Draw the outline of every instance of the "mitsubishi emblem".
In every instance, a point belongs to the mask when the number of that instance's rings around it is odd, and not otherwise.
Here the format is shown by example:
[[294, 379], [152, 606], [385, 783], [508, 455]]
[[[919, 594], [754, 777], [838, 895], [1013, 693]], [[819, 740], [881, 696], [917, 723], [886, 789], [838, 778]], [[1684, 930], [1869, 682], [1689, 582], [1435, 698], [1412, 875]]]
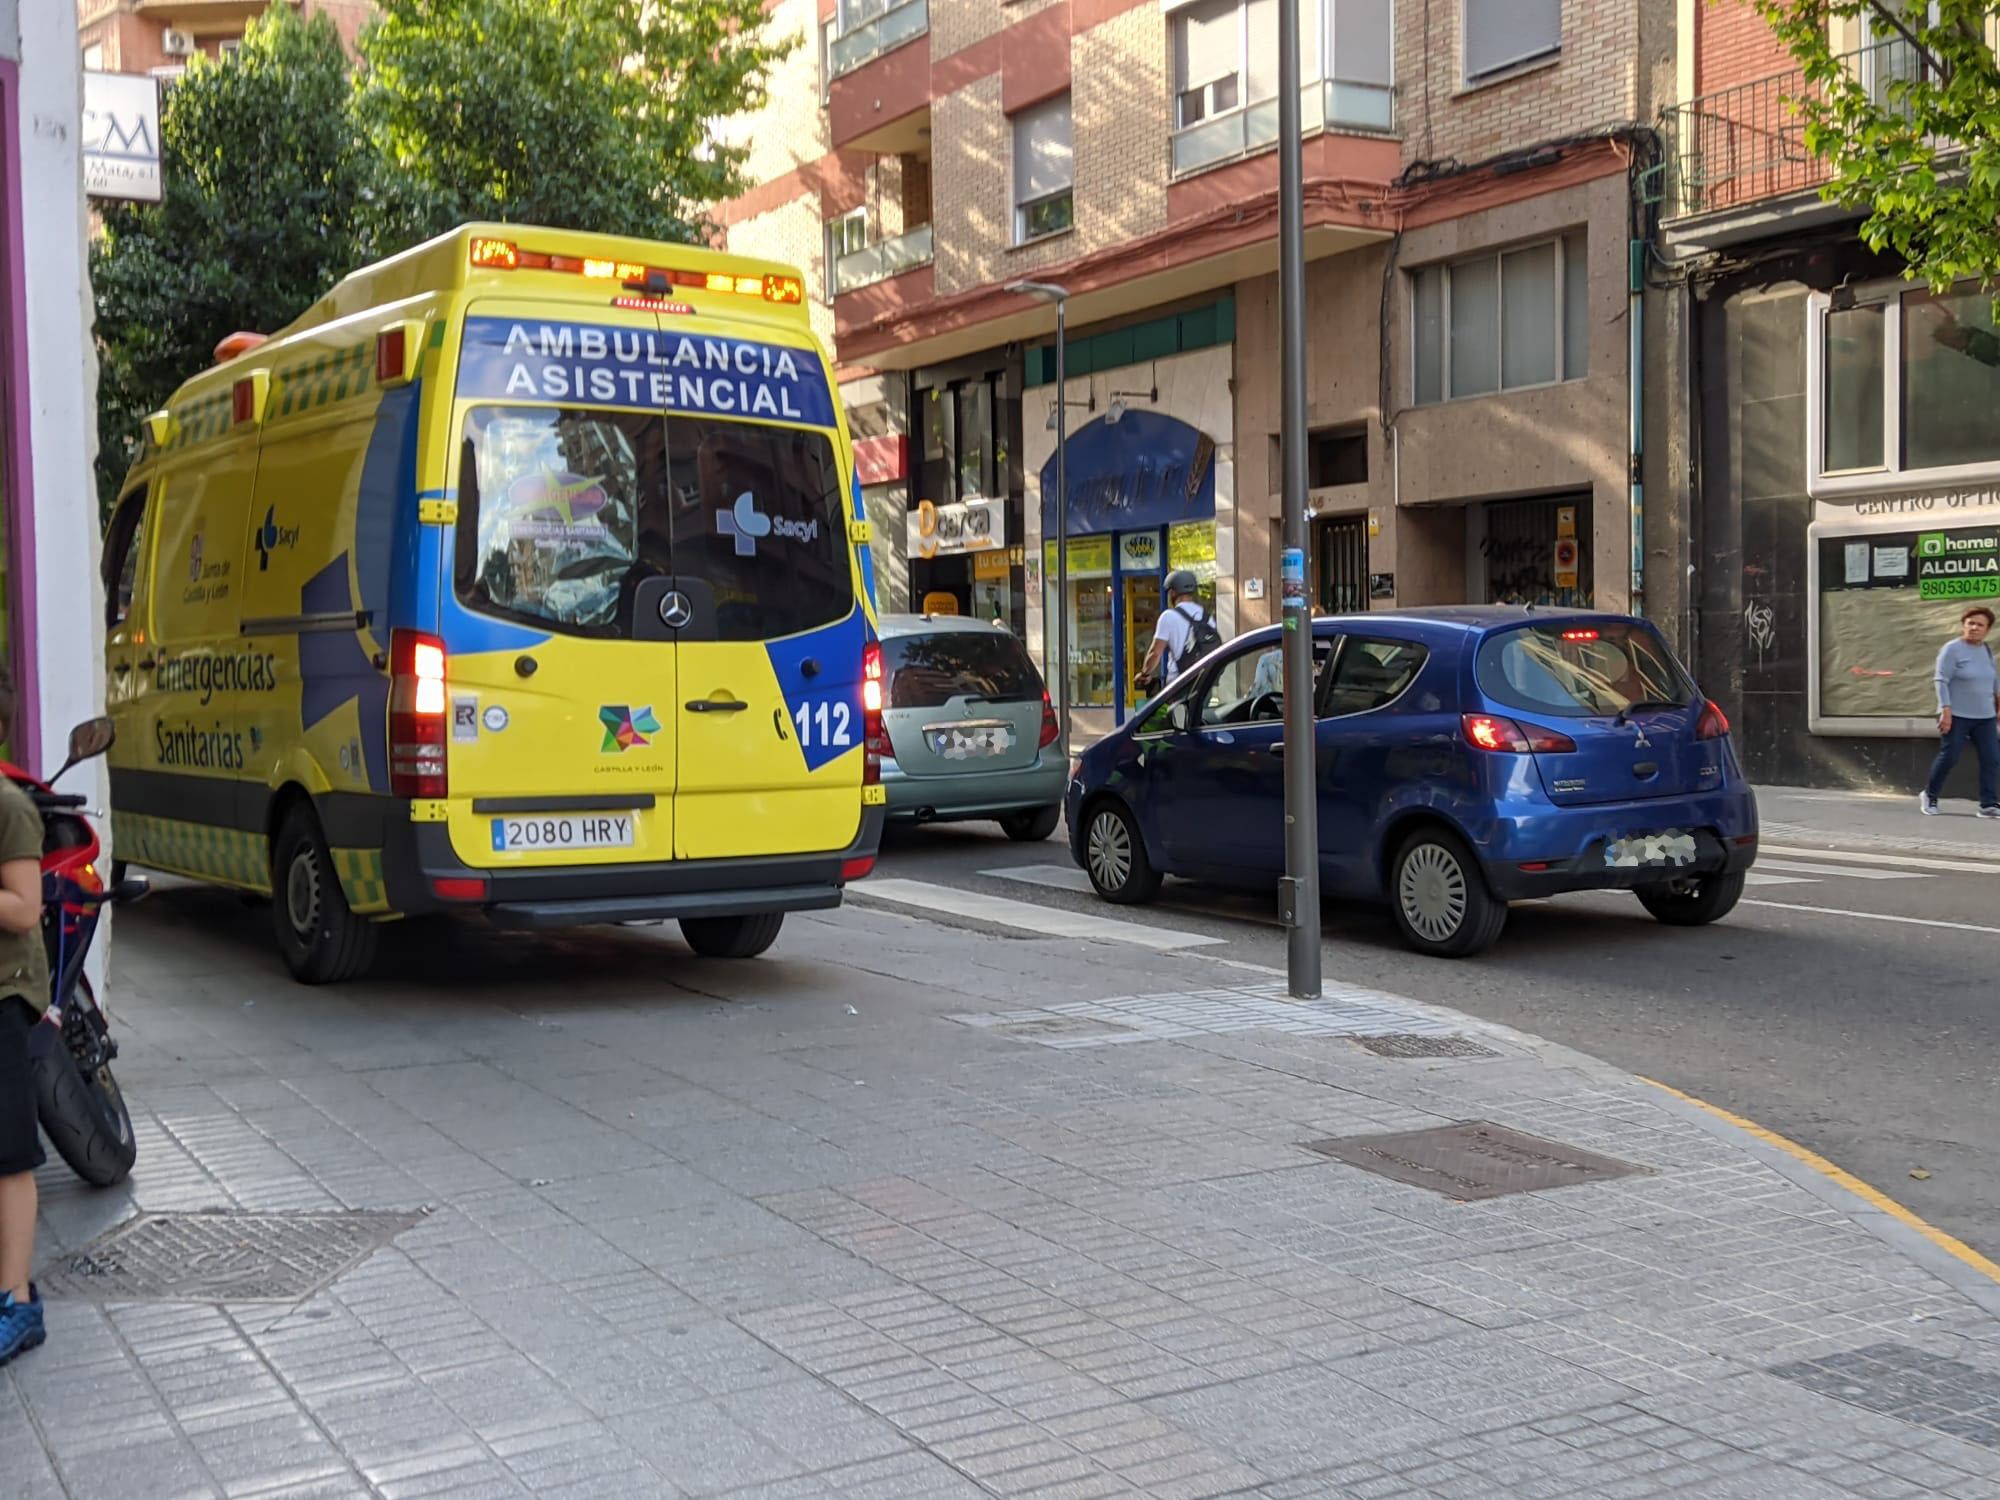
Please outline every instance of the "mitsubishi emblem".
[[662, 595], [658, 608], [658, 614], [662, 624], [671, 629], [682, 629], [692, 621], [692, 607], [688, 598], [682, 591], [672, 590]]

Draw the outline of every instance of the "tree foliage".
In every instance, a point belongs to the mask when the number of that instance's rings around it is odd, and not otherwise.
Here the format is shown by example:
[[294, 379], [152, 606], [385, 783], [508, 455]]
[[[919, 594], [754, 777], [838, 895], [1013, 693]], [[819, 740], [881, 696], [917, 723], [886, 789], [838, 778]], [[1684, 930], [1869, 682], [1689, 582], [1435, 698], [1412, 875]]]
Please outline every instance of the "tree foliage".
[[223, 62], [197, 58], [165, 99], [161, 121], [163, 201], [106, 205], [103, 232], [90, 247], [99, 352], [99, 497], [109, 503], [133, 458], [139, 422], [211, 358], [215, 345], [234, 330], [275, 330], [370, 253], [366, 227], [377, 163], [351, 124], [349, 70], [336, 31], [324, 15], [304, 23], [289, 6], [279, 6], [250, 26], [242, 49]]
[[710, 142], [712, 123], [763, 103], [766, 72], [792, 45], [769, 37], [758, 0], [384, 0], [379, 17], [360, 42], [366, 68], [360, 112], [396, 177], [401, 228], [414, 241], [473, 219], [516, 221], [683, 241], [701, 237], [703, 207], [738, 191], [743, 151]]
[[237, 329], [273, 332], [291, 321], [345, 273], [470, 220], [489, 219], [692, 242], [705, 233], [702, 209], [741, 190], [744, 150], [710, 142], [711, 125], [762, 104], [768, 70], [797, 40], [770, 36], [760, 0], [382, 0], [353, 68], [326, 16], [302, 22], [291, 5], [276, 4], [248, 29], [243, 48], [221, 59], [197, 58], [161, 102], [163, 202], [110, 204], [91, 254], [99, 357], [99, 500], [108, 506], [133, 458], [140, 420], [213, 359], [216, 343]]
[[[1831, 168], [1823, 196], [1867, 213], [1861, 235], [1873, 249], [1892, 249], [1906, 261], [1909, 274], [1941, 290], [1955, 281], [1973, 277], [1990, 289], [2000, 284], [2000, 65], [1995, 64], [1993, 0], [1755, 0], [1772, 30], [1802, 66], [1807, 86], [1796, 103], [1808, 148]], [[1875, 40], [1864, 61], [1843, 50], [1865, 19]]]

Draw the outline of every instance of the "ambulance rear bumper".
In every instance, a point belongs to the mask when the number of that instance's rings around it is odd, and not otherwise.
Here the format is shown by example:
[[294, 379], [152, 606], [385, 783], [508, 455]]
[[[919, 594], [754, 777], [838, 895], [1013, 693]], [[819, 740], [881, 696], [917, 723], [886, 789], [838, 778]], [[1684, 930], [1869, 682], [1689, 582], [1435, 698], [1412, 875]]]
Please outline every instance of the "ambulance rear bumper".
[[386, 835], [384, 871], [391, 908], [409, 915], [455, 910], [483, 912], [495, 925], [519, 929], [545, 929], [697, 917], [719, 917], [830, 909], [841, 904], [849, 862], [876, 854], [884, 822], [884, 808], [868, 806], [854, 842], [845, 850], [799, 855], [663, 862], [614, 866], [592, 865], [498, 870], [467, 866], [453, 851], [445, 825], [390, 822]]

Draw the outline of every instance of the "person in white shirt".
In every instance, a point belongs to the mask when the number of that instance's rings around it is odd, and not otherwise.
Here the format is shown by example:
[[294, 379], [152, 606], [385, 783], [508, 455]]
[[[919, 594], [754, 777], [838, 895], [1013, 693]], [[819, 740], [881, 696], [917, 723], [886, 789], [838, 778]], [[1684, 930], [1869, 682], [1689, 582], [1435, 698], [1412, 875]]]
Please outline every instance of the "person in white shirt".
[[1165, 687], [1191, 659], [1190, 649], [1197, 623], [1208, 621], [1207, 610], [1199, 602], [1197, 581], [1192, 571], [1181, 569], [1170, 574], [1164, 586], [1170, 605], [1159, 617], [1149, 651], [1138, 677], [1139, 684]]

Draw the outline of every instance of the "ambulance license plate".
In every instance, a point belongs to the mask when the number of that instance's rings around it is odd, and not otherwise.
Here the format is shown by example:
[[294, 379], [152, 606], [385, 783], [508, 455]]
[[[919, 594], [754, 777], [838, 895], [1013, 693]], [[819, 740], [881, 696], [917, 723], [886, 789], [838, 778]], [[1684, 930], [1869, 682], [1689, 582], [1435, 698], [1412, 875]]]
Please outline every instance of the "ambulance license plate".
[[547, 850], [578, 850], [633, 847], [635, 840], [634, 820], [631, 814], [591, 814], [558, 816], [532, 816], [497, 818], [492, 821], [492, 847], [496, 852], [507, 853]]

